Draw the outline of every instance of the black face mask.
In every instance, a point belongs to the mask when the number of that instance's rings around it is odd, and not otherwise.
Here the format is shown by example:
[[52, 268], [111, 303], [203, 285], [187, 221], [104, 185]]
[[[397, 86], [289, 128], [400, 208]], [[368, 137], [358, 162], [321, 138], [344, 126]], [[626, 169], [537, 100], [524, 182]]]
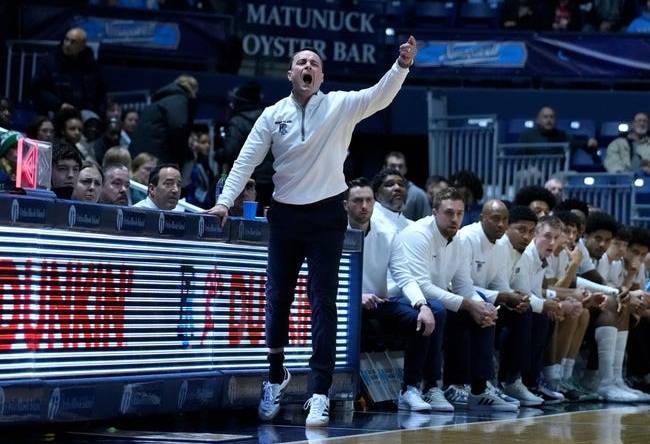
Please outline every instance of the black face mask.
[[63, 187], [52, 187], [51, 191], [54, 192], [59, 199], [70, 199], [72, 195], [74, 188], [75, 187], [70, 186], [67, 186]]

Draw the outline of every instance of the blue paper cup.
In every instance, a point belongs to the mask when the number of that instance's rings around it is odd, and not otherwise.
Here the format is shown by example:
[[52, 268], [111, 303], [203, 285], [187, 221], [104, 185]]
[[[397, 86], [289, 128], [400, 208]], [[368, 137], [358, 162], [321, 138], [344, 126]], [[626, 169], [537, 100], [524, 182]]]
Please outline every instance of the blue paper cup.
[[254, 220], [256, 216], [257, 208], [257, 202], [255, 201], [244, 201], [243, 206], [243, 215], [244, 219], [249, 220]]

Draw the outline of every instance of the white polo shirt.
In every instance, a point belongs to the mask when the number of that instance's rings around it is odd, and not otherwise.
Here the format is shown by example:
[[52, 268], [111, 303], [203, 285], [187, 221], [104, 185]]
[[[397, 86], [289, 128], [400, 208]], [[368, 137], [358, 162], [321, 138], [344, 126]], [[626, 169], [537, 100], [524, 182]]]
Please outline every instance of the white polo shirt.
[[507, 254], [504, 258], [503, 269], [508, 282], [510, 287], [510, 284], [515, 265], [521, 257], [521, 253], [514, 248], [507, 234], [504, 234], [501, 238], [497, 240], [496, 244], [503, 247], [506, 250]]
[[570, 255], [568, 253], [565, 249], [562, 249], [558, 255], [552, 254], [547, 259], [547, 266], [545, 269], [545, 279], [560, 280], [565, 274], [568, 267], [571, 261]]
[[624, 281], [626, 273], [625, 272], [623, 260], [619, 260], [611, 261], [607, 253], [604, 253], [600, 260], [598, 262], [597, 270], [603, 278], [608, 286], [615, 287], [621, 287]]

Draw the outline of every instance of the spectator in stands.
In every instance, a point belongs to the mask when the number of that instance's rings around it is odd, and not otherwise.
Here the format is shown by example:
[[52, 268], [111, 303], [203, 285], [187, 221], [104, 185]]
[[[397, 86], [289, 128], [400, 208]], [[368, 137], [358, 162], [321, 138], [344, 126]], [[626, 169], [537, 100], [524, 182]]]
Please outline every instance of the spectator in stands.
[[[231, 115], [223, 129], [224, 134], [222, 146], [215, 150], [215, 159], [220, 165], [222, 171], [228, 171], [237, 157], [255, 122], [263, 111], [261, 85], [253, 80], [244, 82], [230, 93], [229, 107], [231, 111]], [[261, 164], [256, 167], [252, 176], [256, 183], [260, 207], [269, 206], [274, 188], [272, 178], [274, 172], [273, 165], [274, 157], [270, 150]]]
[[132, 110], [127, 110], [122, 113], [121, 120], [122, 124], [121, 125], [122, 130], [121, 131], [119, 144], [128, 147], [135, 132], [137, 128], [139, 120], [139, 114], [137, 110], [131, 109]]
[[209, 157], [211, 145], [209, 129], [207, 125], [194, 125], [189, 143], [193, 158], [191, 162], [186, 163], [183, 167], [183, 193], [187, 202], [205, 209], [212, 207], [214, 204], [214, 189], [215, 177], [210, 165], [210, 161]]
[[238, 217], [243, 217], [244, 213], [244, 201], [257, 201], [256, 183], [254, 179], [249, 178], [246, 185], [243, 190], [240, 194], [235, 201], [231, 210], [231, 215]]
[[104, 121], [109, 121], [112, 119], [121, 119], [122, 113], [122, 107], [119, 103], [109, 99], [105, 112]]
[[648, 132], [648, 115], [644, 113], [640, 112], [635, 114], [631, 124], [631, 130], [625, 136], [619, 137], [614, 140], [609, 144], [604, 162], [604, 166], [609, 173], [634, 172], [640, 170], [650, 175], [650, 138]]
[[545, 188], [537, 185], [532, 185], [520, 189], [515, 196], [513, 203], [516, 205], [528, 206], [539, 217], [548, 216], [557, 203], [555, 196]]
[[[156, 168], [158, 161], [156, 157], [148, 153], [140, 153], [133, 159], [131, 169], [131, 179], [143, 185], [148, 185], [150, 173]], [[131, 202], [138, 202], [146, 198], [146, 192], [142, 192], [133, 188], [131, 190]]]
[[505, 0], [502, 11], [502, 26], [507, 29], [528, 30], [538, 29], [539, 21], [537, 18], [537, 12], [538, 2], [531, 0]]
[[464, 226], [478, 221], [480, 216], [481, 210], [480, 202], [483, 196], [483, 185], [481, 180], [474, 172], [467, 170], [461, 170], [449, 177], [450, 182], [450, 186], [455, 188], [463, 195], [466, 206], [462, 225]]
[[556, 115], [554, 110], [548, 106], [544, 106], [539, 111], [536, 118], [536, 126], [526, 131], [522, 132], [519, 138], [519, 143], [541, 144], [546, 143], [570, 143], [573, 150], [580, 148], [584, 149], [593, 156], [597, 156], [594, 151], [598, 148], [598, 143], [596, 139], [592, 137], [585, 142], [577, 139], [573, 140], [563, 131], [556, 127]]
[[130, 171], [132, 166], [132, 161], [131, 156], [128, 150], [121, 146], [114, 146], [108, 150], [104, 156], [102, 164], [104, 168], [108, 165], [115, 164], [120, 164], [126, 166]]
[[103, 166], [104, 174], [104, 180], [99, 200], [100, 203], [119, 205], [123, 205], [125, 206], [129, 204], [129, 198], [128, 194], [129, 186], [129, 170], [124, 164], [109, 164]]
[[82, 163], [82, 159], [77, 149], [73, 146], [64, 142], [55, 145], [53, 149], [52, 158], [52, 173], [51, 177], [52, 185], [52, 191], [60, 198], [69, 199], [77, 182]]
[[19, 132], [13, 131], [4, 131], [0, 127], [0, 191], [9, 191], [15, 188], [17, 161], [17, 148], [18, 138], [22, 136]]
[[171, 164], [161, 164], [154, 169], [150, 175], [148, 189], [148, 196], [143, 200], [134, 204], [134, 207], [168, 211], [179, 212], [185, 212], [184, 207], [178, 205], [181, 188], [181, 174], [178, 166]]
[[83, 125], [80, 113], [76, 110], [72, 108], [66, 108], [61, 110], [54, 116], [55, 138], [56, 141], [68, 144], [76, 148], [79, 152], [83, 159], [94, 160], [94, 153], [86, 148], [82, 143], [82, 139]]
[[[399, 394], [398, 405], [400, 410], [427, 411], [431, 410], [446, 411], [453, 411], [453, 407], [447, 402], [437, 384], [440, 374], [426, 372], [440, 368], [440, 344], [444, 330], [445, 309], [438, 301], [425, 299], [416, 281], [411, 276], [401, 249], [391, 250], [395, 231], [382, 224], [372, 223], [374, 201], [373, 192], [367, 179], [361, 178], [350, 182], [345, 204], [348, 215], [348, 225], [353, 228], [363, 230], [365, 234], [364, 244], [362, 290], [362, 302], [364, 327], [374, 318], [381, 323], [384, 334], [395, 334], [405, 338], [405, 351], [402, 389]], [[403, 294], [390, 297], [386, 276], [390, 269], [391, 276], [402, 283]], [[423, 380], [425, 384], [420, 391], [420, 385]]]
[[434, 198], [437, 193], [443, 189], [448, 188], [449, 184], [447, 178], [442, 176], [434, 175], [428, 178], [426, 184], [426, 191], [429, 201], [430, 205], [432, 206]]
[[627, 28], [627, 33], [643, 33], [647, 34], [650, 33], [650, 0], [647, 0], [639, 16], [634, 19]]
[[94, 162], [84, 161], [81, 167], [71, 198], [73, 200], [89, 202], [94, 203], [98, 202], [103, 183], [103, 173], [100, 166]]
[[142, 110], [136, 131], [133, 135], [129, 149], [134, 156], [144, 152], [148, 152], [160, 159], [161, 163], [170, 163], [182, 165], [191, 158], [187, 144], [196, 108], [196, 98], [199, 86], [197, 81], [194, 77], [187, 75], [181, 75], [173, 82], [158, 90], [152, 97], [153, 103]]
[[[452, 187], [438, 192], [434, 202], [433, 215], [421, 219], [411, 224], [396, 235], [393, 248], [403, 248], [406, 263], [412, 276], [416, 281], [425, 297], [439, 302], [448, 310], [445, 333], [445, 383], [453, 385], [471, 384], [471, 392], [468, 396], [466, 404], [470, 410], [516, 411], [518, 407], [487, 387], [487, 383], [493, 376], [494, 327], [498, 313], [494, 306], [483, 301], [475, 291], [471, 277], [469, 257], [461, 240], [457, 239], [456, 235], [462, 221], [465, 205], [462, 194]], [[472, 359], [468, 366], [464, 358], [466, 352], [471, 353]]]
[[553, 0], [549, 1], [543, 1], [539, 3], [539, 8], [540, 30], [567, 31], [581, 31], [583, 26], [582, 14], [578, 0]]
[[81, 116], [83, 124], [83, 133], [82, 142], [87, 150], [94, 153], [94, 144], [101, 135], [103, 125], [99, 117], [95, 112], [88, 110], [81, 111]]
[[591, 30], [603, 32], [615, 32], [625, 27], [638, 13], [638, 0], [584, 0], [582, 6], [587, 13], [587, 19], [590, 25], [584, 30]]
[[12, 125], [12, 110], [11, 103], [7, 97], [0, 97], [0, 128], [11, 129]]
[[400, 45], [398, 57], [379, 82], [368, 88], [353, 92], [336, 92], [323, 94], [320, 90], [324, 78], [322, 58], [314, 48], [305, 48], [292, 55], [287, 77], [292, 86], [291, 94], [265, 110], [255, 124], [230, 172], [216, 205], [208, 211], [226, 222], [229, 209], [255, 168], [272, 148], [275, 157], [274, 194], [268, 216], [269, 224], [268, 260], [266, 294], [266, 343], [269, 350], [269, 380], [263, 383], [263, 395], [258, 408], [258, 414], [262, 420], [271, 420], [279, 413], [281, 396], [290, 380], [290, 374], [284, 366], [284, 353], [288, 340], [289, 309], [293, 299], [300, 265], [306, 259], [309, 264], [308, 291], [312, 309], [312, 356], [310, 360], [309, 389], [312, 395], [305, 405], [309, 412], [305, 422], [307, 426], [326, 426], [329, 422], [329, 394], [335, 362], [336, 310], [337, 278], [347, 219], [342, 208], [345, 186], [343, 168], [347, 147], [356, 123], [387, 107], [398, 93], [417, 54], [416, 38], [410, 35], [408, 41]]
[[399, 170], [385, 167], [373, 178], [372, 185], [375, 201], [373, 213], [375, 215], [373, 220], [375, 224], [381, 224], [391, 228], [396, 232], [400, 231], [410, 224], [412, 221], [406, 218], [402, 211], [406, 196], [406, 180]]
[[[431, 214], [431, 209], [427, 195], [424, 191], [412, 182], [406, 179], [406, 199], [402, 211], [405, 217], [414, 221]], [[397, 170], [406, 178], [407, 169], [406, 160], [404, 154], [398, 151], [392, 151], [385, 156], [384, 167]]]
[[42, 141], [50, 142], [54, 142], [54, 126], [51, 120], [44, 116], [36, 116], [29, 124], [26, 129], [26, 134], [29, 138]]
[[115, 118], [111, 118], [108, 122], [106, 128], [101, 137], [96, 140], [93, 145], [93, 151], [96, 159], [101, 159], [104, 164], [103, 160], [108, 150], [116, 146], [119, 146], [121, 130], [121, 122]]
[[562, 181], [558, 178], [552, 177], [545, 183], [544, 188], [551, 192], [555, 198], [557, 203], [560, 203], [563, 199], [563, 192], [564, 186]]
[[86, 45], [87, 35], [81, 28], [73, 28], [68, 30], [61, 44], [40, 64], [32, 81], [32, 90], [34, 103], [37, 110], [40, 114], [56, 113], [65, 108], [75, 108], [81, 110], [92, 110], [99, 113], [104, 104], [105, 96], [104, 85], [92, 51]]

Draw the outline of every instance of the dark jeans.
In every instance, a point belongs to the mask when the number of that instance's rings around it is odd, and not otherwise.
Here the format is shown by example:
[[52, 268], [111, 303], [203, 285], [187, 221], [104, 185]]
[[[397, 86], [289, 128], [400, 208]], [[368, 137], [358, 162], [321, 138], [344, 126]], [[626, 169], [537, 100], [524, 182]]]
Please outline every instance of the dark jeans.
[[428, 303], [433, 313], [435, 321], [435, 328], [431, 336], [426, 337], [416, 330], [418, 311], [412, 307], [409, 299], [403, 296], [391, 298], [385, 302], [378, 305], [376, 309], [371, 312], [381, 323], [405, 338], [404, 369], [403, 386], [418, 386], [420, 382], [424, 381], [425, 390], [434, 386], [441, 376], [441, 360], [442, 354], [441, 350], [446, 314], [444, 306], [435, 300], [429, 298]]
[[266, 289], [266, 343], [269, 348], [280, 348], [288, 345], [289, 316], [294, 297], [297, 279], [302, 263], [306, 258], [308, 269], [308, 297], [311, 308], [312, 347], [313, 352], [309, 362], [310, 369], [310, 393], [327, 394], [331, 385], [335, 362], [337, 310], [335, 305], [338, 287], [338, 273], [344, 237], [347, 225], [347, 216], [343, 206], [343, 194], [311, 204], [305, 205], [288, 205], [273, 201], [267, 215], [270, 229]]
[[483, 383], [493, 378], [494, 374], [493, 358], [494, 354], [494, 341], [495, 327], [482, 328], [476, 324], [467, 311], [461, 311], [455, 312], [448, 310], [445, 333], [446, 337], [444, 348], [445, 363], [444, 368], [444, 379], [445, 385]]

